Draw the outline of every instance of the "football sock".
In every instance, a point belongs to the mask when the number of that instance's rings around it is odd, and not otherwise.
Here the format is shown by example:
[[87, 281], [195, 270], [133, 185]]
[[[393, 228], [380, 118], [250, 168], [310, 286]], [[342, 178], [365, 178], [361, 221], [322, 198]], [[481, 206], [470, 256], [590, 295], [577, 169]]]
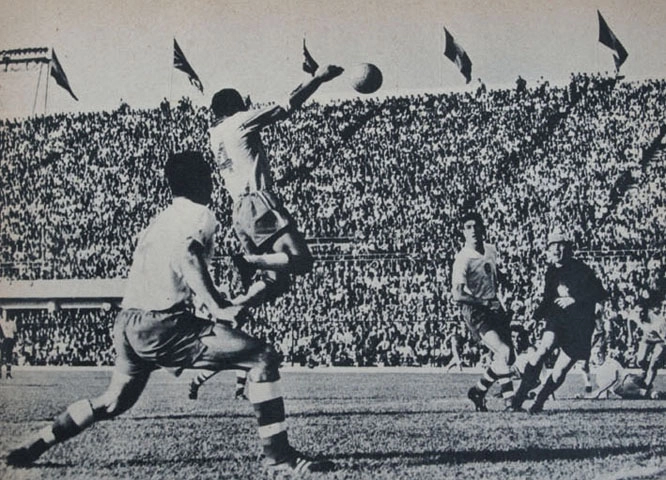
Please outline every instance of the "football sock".
[[565, 376], [563, 375], [559, 382], [555, 382], [550, 374], [549, 375], [544, 384], [542, 388], [538, 393], [535, 399], [534, 404], [540, 408], [544, 405], [549, 396], [555, 392], [564, 381]]
[[540, 365], [533, 365], [528, 362], [522, 375], [522, 378], [518, 388], [515, 393], [512, 405], [517, 408], [521, 407], [529, 392], [531, 390], [537, 385], [538, 376], [541, 369]]
[[247, 381], [247, 372], [242, 370], [236, 371], [236, 380], [235, 395], [238, 396], [243, 395]]
[[267, 458], [276, 463], [283, 462], [290, 452], [286, 426], [284, 403], [280, 388], [280, 381], [276, 380], [271, 382], [248, 382], [248, 396], [255, 412], [259, 427], [258, 431], [263, 451]]
[[193, 385], [200, 386], [217, 373], [217, 371], [205, 370], [204, 371], [200, 371], [197, 375], [192, 381]]
[[56, 417], [51, 425], [46, 427], [40, 431], [40, 436], [48, 446], [62, 442], [76, 435], [94, 422], [94, 413], [89, 400], [85, 399], [76, 402], [70, 405], [67, 410]]
[[484, 393], [492, 386], [494, 382], [498, 380], [499, 376], [493, 371], [492, 367], [486, 368], [486, 370], [475, 386], [477, 390]]

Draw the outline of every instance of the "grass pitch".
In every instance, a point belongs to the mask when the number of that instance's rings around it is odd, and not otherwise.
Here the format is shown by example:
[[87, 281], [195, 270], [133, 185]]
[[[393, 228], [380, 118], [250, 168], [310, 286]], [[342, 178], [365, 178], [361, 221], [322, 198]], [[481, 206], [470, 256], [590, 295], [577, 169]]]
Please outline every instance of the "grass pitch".
[[[573, 373], [541, 415], [502, 412], [501, 400], [489, 397], [489, 413], [475, 413], [464, 395], [479, 375], [437, 373], [420, 371], [371, 373], [359, 369], [342, 372], [315, 370], [282, 373], [292, 444], [309, 454], [326, 456], [337, 462], [338, 470], [319, 476], [328, 479], [578, 479], [666, 479], [666, 401], [592, 400], [573, 399], [583, 389], [580, 376]], [[94, 479], [127, 478], [178, 479], [266, 479], [256, 458], [259, 451], [253, 412], [248, 402], [232, 400], [234, 374], [225, 371], [202, 387], [198, 401], [187, 400], [190, 372], [177, 379], [164, 372], [156, 372], [135, 408], [115, 420], [97, 424], [79, 436], [48, 451], [32, 468], [16, 469], [0, 464], [0, 479]], [[43, 426], [72, 401], [102, 393], [111, 372], [70, 369], [61, 371], [17, 370], [13, 380], [0, 380], [0, 455]], [[656, 386], [664, 391], [666, 378], [659, 377]]]

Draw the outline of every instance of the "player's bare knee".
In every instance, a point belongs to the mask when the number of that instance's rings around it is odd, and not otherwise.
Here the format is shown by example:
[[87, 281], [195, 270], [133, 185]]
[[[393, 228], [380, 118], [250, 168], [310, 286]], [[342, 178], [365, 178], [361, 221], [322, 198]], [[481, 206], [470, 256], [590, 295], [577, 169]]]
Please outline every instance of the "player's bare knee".
[[281, 357], [273, 347], [266, 345], [257, 357], [257, 365], [248, 371], [248, 379], [253, 382], [260, 382], [273, 381], [279, 379], [279, 368], [281, 361]]
[[497, 347], [496, 354], [497, 360], [508, 366], [512, 364], [512, 357], [511, 359], [512, 349], [508, 345], [502, 344]]

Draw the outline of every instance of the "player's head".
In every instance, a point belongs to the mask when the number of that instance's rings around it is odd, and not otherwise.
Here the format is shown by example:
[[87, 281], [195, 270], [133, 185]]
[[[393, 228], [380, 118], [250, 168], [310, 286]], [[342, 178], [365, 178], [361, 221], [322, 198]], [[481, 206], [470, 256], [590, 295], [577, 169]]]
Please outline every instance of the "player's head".
[[229, 88], [225, 88], [214, 94], [211, 103], [211, 108], [216, 118], [218, 118], [230, 116], [238, 112], [248, 110], [245, 102], [240, 94], [237, 90]]
[[555, 229], [548, 235], [547, 242], [547, 254], [551, 262], [558, 264], [571, 258], [573, 253], [572, 245], [572, 241], [569, 235], [560, 229]]
[[461, 231], [467, 245], [479, 246], [484, 241], [485, 235], [485, 226], [482, 218], [478, 212], [472, 211], [463, 215], [460, 220], [460, 225]]
[[205, 160], [201, 152], [195, 151], [187, 151], [183, 152], [170, 154], [165, 166], [165, 175], [171, 190], [174, 197], [184, 197], [189, 199], [196, 203], [205, 205], [210, 202], [212, 191], [212, 186], [211, 169]]

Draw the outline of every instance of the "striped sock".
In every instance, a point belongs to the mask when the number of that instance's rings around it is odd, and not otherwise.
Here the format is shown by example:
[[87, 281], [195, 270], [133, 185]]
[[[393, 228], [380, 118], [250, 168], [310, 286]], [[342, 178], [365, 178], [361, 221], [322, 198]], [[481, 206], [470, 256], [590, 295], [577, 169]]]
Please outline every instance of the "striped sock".
[[248, 382], [248, 396], [255, 412], [259, 427], [259, 435], [264, 453], [272, 462], [277, 463], [284, 461], [290, 450], [286, 427], [284, 403], [280, 389], [280, 381], [276, 380], [271, 382]]
[[94, 413], [90, 401], [84, 399], [76, 402], [70, 405], [67, 410], [56, 417], [52, 425], [46, 427], [40, 431], [40, 435], [47, 445], [51, 445], [62, 442], [76, 435], [94, 422]]
[[201, 370], [197, 375], [192, 381], [192, 383], [198, 387], [199, 386], [200, 386], [213, 376], [219, 372], [212, 370]]
[[475, 386], [478, 391], [485, 393], [495, 382], [499, 377], [492, 369], [492, 367], [488, 367]]
[[243, 395], [247, 381], [247, 372], [239, 369], [236, 373], [236, 382], [235, 395], [238, 396]]

